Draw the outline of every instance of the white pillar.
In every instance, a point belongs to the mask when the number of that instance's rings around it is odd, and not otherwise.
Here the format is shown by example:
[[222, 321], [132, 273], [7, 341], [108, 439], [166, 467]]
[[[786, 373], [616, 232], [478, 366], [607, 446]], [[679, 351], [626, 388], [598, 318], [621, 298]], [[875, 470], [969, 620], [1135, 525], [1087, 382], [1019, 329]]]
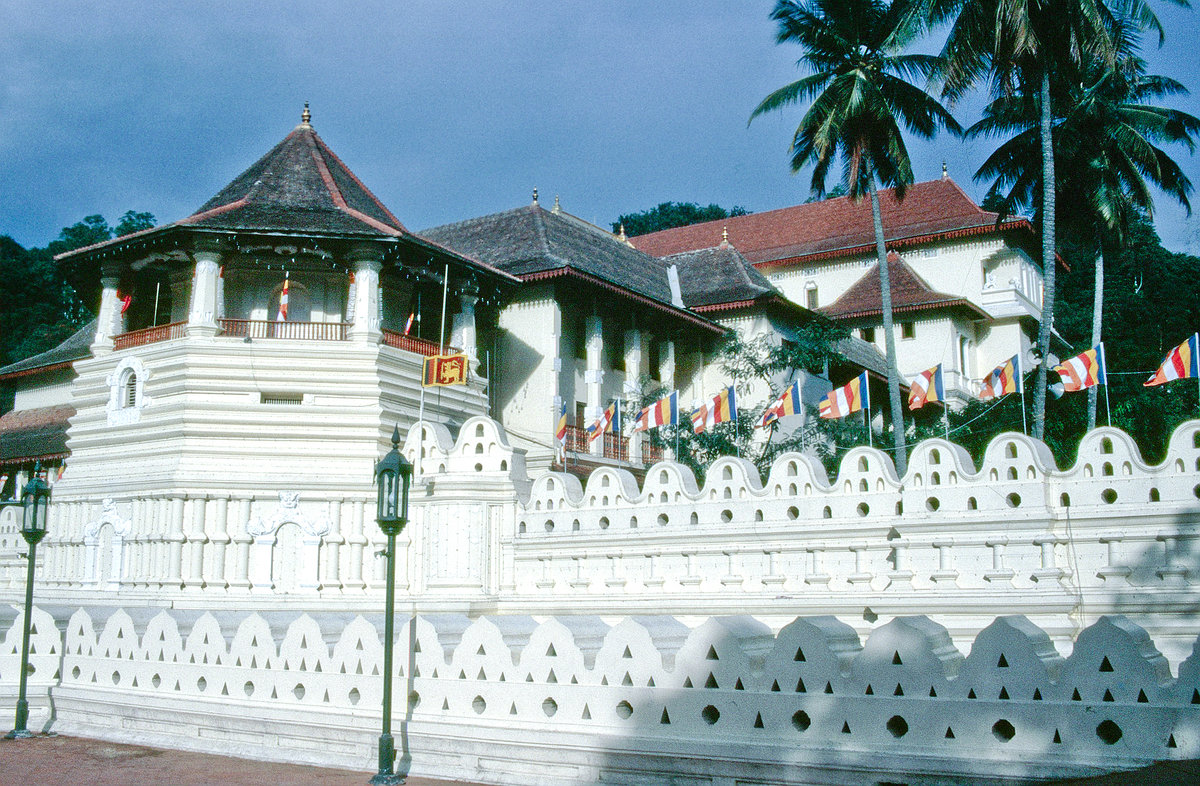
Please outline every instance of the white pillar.
[[355, 284], [354, 290], [353, 323], [349, 330], [349, 337], [351, 341], [368, 344], [377, 344], [381, 337], [381, 316], [380, 273], [382, 265], [378, 252], [358, 251], [353, 257]]
[[219, 252], [209, 249], [194, 251], [195, 266], [189, 306], [187, 336], [215, 336], [217, 332], [217, 306], [221, 256]]
[[117, 275], [107, 273], [101, 277], [102, 292], [96, 331], [91, 347], [93, 354], [101, 354], [113, 351], [113, 344], [112, 337], [121, 332], [121, 323], [120, 304], [118, 298], [118, 285], [119, 281]]
[[[623, 388], [623, 397], [627, 403], [626, 410], [629, 415], [636, 415], [636, 404], [640, 399], [639, 381], [642, 373], [643, 347], [642, 333], [635, 328], [625, 331], [624, 341], [625, 378]], [[631, 436], [629, 444], [629, 461], [638, 465], [641, 461], [642, 445], [645, 434], [640, 432]]]
[[[601, 396], [604, 373], [602, 366], [603, 362], [603, 343], [602, 320], [599, 315], [593, 314], [585, 319], [586, 343], [586, 361], [585, 382], [587, 397], [587, 408], [585, 414], [586, 426], [594, 422], [603, 413], [604, 407]], [[592, 442], [590, 452], [596, 455], [603, 455], [603, 436]]]
[[475, 315], [475, 305], [478, 299], [476, 294], [472, 292], [460, 295], [460, 311], [453, 316], [452, 329], [450, 341], [451, 345], [459, 348], [467, 355], [471, 368], [478, 368], [478, 354]]

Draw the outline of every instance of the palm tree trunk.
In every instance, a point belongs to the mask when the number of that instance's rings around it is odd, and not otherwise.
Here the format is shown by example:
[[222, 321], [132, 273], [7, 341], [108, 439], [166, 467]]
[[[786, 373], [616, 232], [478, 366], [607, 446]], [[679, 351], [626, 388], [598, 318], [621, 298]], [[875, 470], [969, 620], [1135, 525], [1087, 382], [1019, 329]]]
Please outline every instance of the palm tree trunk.
[[898, 475], [902, 478], [905, 474], [907, 461], [903, 414], [899, 386], [899, 373], [897, 368], [889, 274], [879, 201], [873, 170], [873, 163], [867, 160], [869, 190], [875, 234], [876, 250], [879, 263], [881, 294], [881, 305], [887, 369], [887, 378], [891, 416], [894, 436], [894, 461]]
[[[1102, 240], [1098, 236], [1097, 241], [1098, 246], [1095, 266], [1094, 295], [1092, 329], [1092, 341], [1091, 346], [1096, 347], [1102, 340], [1102, 313], [1104, 278], [1104, 257]], [[1096, 427], [1099, 386], [1094, 386], [1088, 389], [1088, 431]]]
[[1034, 415], [1033, 438], [1043, 439], [1045, 432], [1045, 410], [1051, 334], [1054, 314], [1056, 273], [1055, 245], [1055, 181], [1050, 88], [1050, 76], [1047, 68], [1041, 77], [1040, 136], [1042, 155], [1042, 177], [1043, 193], [1042, 216], [1042, 254], [1044, 285], [1042, 312], [1039, 326], [1037, 347], [1041, 360], [1037, 368], [1034, 393]]

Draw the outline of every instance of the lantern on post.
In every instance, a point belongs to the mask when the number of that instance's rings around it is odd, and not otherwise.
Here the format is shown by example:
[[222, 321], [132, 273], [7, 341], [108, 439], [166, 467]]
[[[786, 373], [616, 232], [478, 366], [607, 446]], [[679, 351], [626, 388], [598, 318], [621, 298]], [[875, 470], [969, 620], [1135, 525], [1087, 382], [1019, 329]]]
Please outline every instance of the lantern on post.
[[8, 740], [33, 736], [27, 729], [28, 707], [26, 696], [30, 642], [33, 589], [37, 544], [45, 537], [50, 486], [41, 476], [40, 463], [35, 465], [31, 478], [24, 488], [21, 503], [23, 510], [21, 533], [29, 547], [28, 556], [22, 646], [18, 698], [16, 705], [14, 729], [5, 736]]
[[370, 783], [388, 785], [405, 783], [404, 777], [394, 772], [395, 748], [391, 728], [394, 628], [395, 554], [395, 539], [407, 523], [409, 491], [414, 467], [399, 453], [399, 434], [397, 425], [393, 430], [391, 450], [376, 464], [374, 473], [377, 490], [377, 523], [387, 537], [387, 572], [385, 594], [385, 615], [382, 729], [378, 747], [378, 773], [370, 779]]

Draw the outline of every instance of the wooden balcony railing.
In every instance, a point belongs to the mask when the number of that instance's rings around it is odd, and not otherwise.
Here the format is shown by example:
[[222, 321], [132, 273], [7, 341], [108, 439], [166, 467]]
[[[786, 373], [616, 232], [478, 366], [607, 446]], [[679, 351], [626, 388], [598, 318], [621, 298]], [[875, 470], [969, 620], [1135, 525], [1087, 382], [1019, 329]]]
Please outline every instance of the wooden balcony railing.
[[[395, 331], [384, 329], [382, 331], [383, 343], [388, 346], [401, 349], [428, 357], [439, 355], [439, 345], [435, 342], [405, 335]], [[458, 348], [446, 347], [445, 354], [450, 354], [459, 352]]]
[[[627, 438], [615, 435], [611, 433], [606, 433], [602, 435], [603, 441], [603, 458], [616, 461], [629, 462], [629, 442]], [[566, 436], [566, 449], [567, 453], [590, 454], [590, 446], [586, 429], [568, 425]], [[644, 438], [641, 447], [641, 464], [650, 465], [663, 459], [663, 451], [661, 447], [651, 444], [648, 438]]]
[[187, 321], [180, 321], [126, 332], [113, 337], [114, 350], [119, 350], [180, 338], [185, 336]]
[[330, 341], [346, 341], [351, 323], [313, 322], [285, 322], [262, 320], [220, 319], [219, 325], [223, 335], [231, 337], [247, 337], [253, 339], [280, 339]]

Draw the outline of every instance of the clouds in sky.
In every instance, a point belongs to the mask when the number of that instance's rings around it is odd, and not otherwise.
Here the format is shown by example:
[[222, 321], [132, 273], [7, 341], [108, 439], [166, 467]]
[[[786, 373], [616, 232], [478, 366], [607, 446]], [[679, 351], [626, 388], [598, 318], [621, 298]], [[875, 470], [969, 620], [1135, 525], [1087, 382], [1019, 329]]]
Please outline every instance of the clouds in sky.
[[[797, 203], [808, 197], [808, 176], [789, 173], [787, 147], [800, 110], [746, 122], [754, 106], [768, 92], [797, 77], [798, 48], [775, 46], [770, 0], [557, 2], [392, 2], [230, 1], [142, 3], [8, 0], [0, 42], [0, 231], [27, 245], [45, 245], [63, 227], [97, 211], [113, 221], [127, 209], [151, 211], [161, 223], [187, 216], [289, 132], [310, 100], [316, 131], [407, 226], [414, 230], [525, 204], [536, 185], [547, 202], [560, 193], [564, 209], [601, 225], [666, 200], [742, 205], [756, 212]], [[978, 198], [985, 190], [970, 179], [992, 143], [941, 139], [912, 148], [917, 179], [938, 177], [944, 159], [957, 182]], [[1168, 28], [1168, 50], [1146, 49], [1154, 70], [1189, 82], [1193, 75], [1181, 51], [1200, 29], [1197, 14], [1158, 4]], [[1180, 212], [1161, 202], [1159, 230], [1171, 248], [1200, 243]], [[977, 120], [977, 104], [956, 112], [964, 125]], [[1188, 158], [1187, 172], [1200, 183], [1200, 166]], [[1200, 115], [1193, 98], [1178, 105]]]

